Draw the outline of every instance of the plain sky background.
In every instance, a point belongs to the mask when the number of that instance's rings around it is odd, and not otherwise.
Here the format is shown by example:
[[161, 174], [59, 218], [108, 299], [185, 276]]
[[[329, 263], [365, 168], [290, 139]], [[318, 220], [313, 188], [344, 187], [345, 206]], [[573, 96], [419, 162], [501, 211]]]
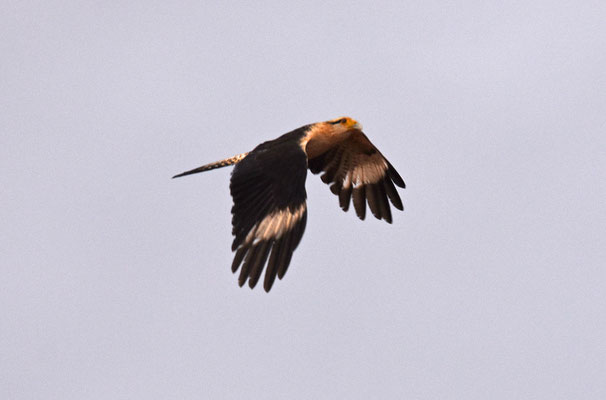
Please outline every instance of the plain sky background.
[[[0, 2], [0, 254], [0, 399], [402, 398], [417, 399], [606, 399], [606, 3], [602, 1], [318, 2], [6, 1]], [[391, 160], [409, 186], [401, 192], [406, 211], [394, 213], [394, 225], [340, 211], [337, 200], [317, 176], [307, 176], [309, 218], [306, 233], [284, 280], [276, 282], [271, 293], [239, 287], [231, 268], [230, 168], [171, 181], [173, 174], [250, 149], [301, 125], [346, 115], [359, 119], [374, 144]]]

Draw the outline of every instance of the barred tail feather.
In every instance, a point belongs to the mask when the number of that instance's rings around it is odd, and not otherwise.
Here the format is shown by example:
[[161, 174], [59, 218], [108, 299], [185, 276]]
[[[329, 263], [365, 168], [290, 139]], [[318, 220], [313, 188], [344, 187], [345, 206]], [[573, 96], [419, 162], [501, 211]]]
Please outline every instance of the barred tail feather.
[[218, 161], [201, 166], [192, 170], [187, 171], [174, 176], [172, 177], [175, 178], [180, 177], [197, 173], [211, 170], [228, 166], [238, 163], [248, 155], [248, 151], [247, 153], [238, 154], [238, 155]]

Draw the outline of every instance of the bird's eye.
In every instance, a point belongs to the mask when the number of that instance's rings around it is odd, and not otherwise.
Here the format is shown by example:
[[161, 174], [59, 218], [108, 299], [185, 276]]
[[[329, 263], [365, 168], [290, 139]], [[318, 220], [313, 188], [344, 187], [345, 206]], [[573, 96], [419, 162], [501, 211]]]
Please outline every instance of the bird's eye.
[[347, 122], [347, 118], [344, 118], [337, 120], [329, 122], [334, 125], [339, 124], [346, 124]]

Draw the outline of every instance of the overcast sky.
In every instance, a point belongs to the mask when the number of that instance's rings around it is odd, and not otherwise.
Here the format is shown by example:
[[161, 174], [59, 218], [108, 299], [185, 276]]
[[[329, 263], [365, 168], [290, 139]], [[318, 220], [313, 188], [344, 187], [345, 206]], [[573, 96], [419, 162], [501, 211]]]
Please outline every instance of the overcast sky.
[[[5, 1], [0, 2], [0, 312], [0, 399], [121, 399], [284, 398], [531, 399], [605, 399], [606, 391], [606, 5], [603, 1], [315, 2], [103, 1], [59, 2]], [[232, 271], [229, 168], [171, 181], [171, 175], [244, 151], [302, 125], [346, 115], [361, 121], [368, 136], [400, 172], [409, 187], [401, 192], [406, 211], [394, 213], [394, 224], [340, 211], [337, 199], [316, 175], [307, 176], [309, 224], [286, 277], [267, 292], [239, 287]]]

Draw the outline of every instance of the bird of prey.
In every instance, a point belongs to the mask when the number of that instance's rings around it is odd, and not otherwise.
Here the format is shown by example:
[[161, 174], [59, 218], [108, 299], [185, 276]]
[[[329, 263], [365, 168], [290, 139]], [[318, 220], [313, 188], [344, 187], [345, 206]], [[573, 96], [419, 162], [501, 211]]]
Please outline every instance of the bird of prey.
[[341, 209], [347, 211], [352, 200], [357, 216], [363, 220], [366, 214], [366, 202], [375, 218], [391, 223], [392, 217], [389, 202], [397, 209], [403, 210], [402, 201], [394, 185], [404, 188], [405, 184], [400, 175], [362, 131], [361, 125], [351, 117], [341, 117], [333, 120], [306, 125], [259, 145], [249, 152], [241, 154], [178, 174], [174, 178], [206, 171], [235, 164], [230, 183], [230, 190], [233, 200], [232, 215], [233, 237], [232, 249], [235, 253], [232, 268], [234, 273], [241, 267], [238, 283], [242, 287], [248, 279], [249, 288], [254, 288], [258, 282], [265, 266], [264, 289], [269, 292], [276, 278], [282, 279], [288, 268], [294, 251], [300, 242], [306, 225], [307, 213], [305, 182], [308, 168], [314, 174], [322, 173], [321, 178], [338, 198]]

